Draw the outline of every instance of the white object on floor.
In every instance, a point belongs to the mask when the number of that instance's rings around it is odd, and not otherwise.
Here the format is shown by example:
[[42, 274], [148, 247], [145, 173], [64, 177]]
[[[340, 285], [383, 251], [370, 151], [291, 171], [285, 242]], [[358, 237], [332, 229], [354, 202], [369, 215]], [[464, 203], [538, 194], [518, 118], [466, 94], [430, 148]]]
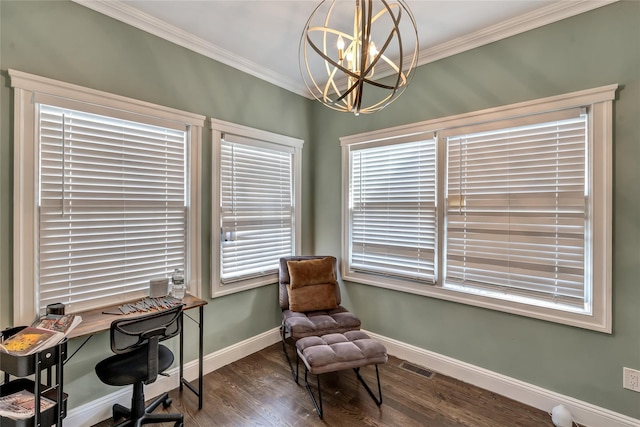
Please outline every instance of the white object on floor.
[[567, 408], [562, 405], [557, 405], [552, 409], [551, 413], [552, 421], [555, 427], [573, 427], [573, 420], [572, 416], [570, 412]]

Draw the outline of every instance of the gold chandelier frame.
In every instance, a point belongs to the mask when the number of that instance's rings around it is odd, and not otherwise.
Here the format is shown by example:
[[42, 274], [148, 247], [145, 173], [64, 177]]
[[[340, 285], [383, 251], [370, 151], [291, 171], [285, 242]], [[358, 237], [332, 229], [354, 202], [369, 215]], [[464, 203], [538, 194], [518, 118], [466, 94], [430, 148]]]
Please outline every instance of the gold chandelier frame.
[[[300, 69], [307, 88], [316, 99], [334, 110], [352, 112], [357, 116], [361, 113], [372, 113], [385, 107], [395, 100], [407, 87], [412, 77], [417, 61], [419, 48], [416, 25], [413, 16], [403, 0], [354, 0], [353, 26], [350, 33], [343, 27], [339, 29], [330, 27], [339, 14], [336, 6], [344, 4], [342, 0], [323, 0], [314, 11], [307, 22], [300, 43]], [[403, 38], [413, 37], [415, 41], [412, 53], [408, 58], [404, 56]], [[322, 72], [315, 71], [309, 61], [311, 53], [315, 53], [323, 61]], [[318, 24], [316, 15], [326, 8], [326, 15]], [[366, 101], [364, 87], [371, 87], [367, 94]], [[401, 28], [401, 18], [406, 25]], [[374, 14], [374, 2], [378, 7]]]

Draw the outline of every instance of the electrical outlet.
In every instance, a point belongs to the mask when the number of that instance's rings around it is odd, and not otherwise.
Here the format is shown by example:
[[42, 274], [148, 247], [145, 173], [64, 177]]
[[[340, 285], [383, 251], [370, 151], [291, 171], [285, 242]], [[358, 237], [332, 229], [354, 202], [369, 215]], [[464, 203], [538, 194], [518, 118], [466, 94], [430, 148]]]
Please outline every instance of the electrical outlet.
[[640, 392], [640, 371], [624, 367], [623, 370], [623, 387], [633, 391]]

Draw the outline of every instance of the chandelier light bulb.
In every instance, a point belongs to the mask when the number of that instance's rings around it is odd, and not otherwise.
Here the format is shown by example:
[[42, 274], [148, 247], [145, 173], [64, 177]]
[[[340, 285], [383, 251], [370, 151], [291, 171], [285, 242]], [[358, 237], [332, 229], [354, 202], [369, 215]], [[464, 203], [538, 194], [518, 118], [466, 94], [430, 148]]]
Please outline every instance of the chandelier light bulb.
[[338, 53], [338, 57], [339, 61], [342, 61], [343, 59], [344, 48], [345, 46], [344, 40], [342, 36], [338, 36], [338, 39], [336, 45], [337, 45]]
[[356, 114], [375, 112], [390, 104], [405, 90], [412, 78], [417, 62], [419, 48], [415, 21], [404, 0], [323, 0], [310, 17], [304, 29], [300, 43], [300, 69], [307, 88], [316, 99], [332, 109]]
[[370, 59], [374, 59], [378, 52], [374, 42], [372, 41], [371, 40], [369, 47], [369, 51]]

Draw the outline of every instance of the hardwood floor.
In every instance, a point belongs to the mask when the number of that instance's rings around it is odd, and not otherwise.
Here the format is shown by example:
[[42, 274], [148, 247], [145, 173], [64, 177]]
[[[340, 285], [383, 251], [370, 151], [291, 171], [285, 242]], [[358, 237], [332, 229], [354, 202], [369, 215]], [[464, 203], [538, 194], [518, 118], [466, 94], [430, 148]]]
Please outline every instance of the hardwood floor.
[[[383, 402], [378, 408], [351, 370], [321, 375], [324, 419], [319, 419], [304, 385], [304, 369], [302, 365], [300, 385], [294, 383], [279, 343], [206, 375], [204, 379], [204, 405], [201, 411], [197, 411], [197, 397], [188, 391], [171, 390], [173, 404], [165, 411], [185, 413], [185, 426], [380, 426], [479, 427], [553, 427], [550, 416], [544, 412], [440, 374], [435, 373], [429, 378], [408, 368], [413, 365], [391, 356], [388, 363], [380, 366]], [[369, 366], [361, 369], [361, 374], [375, 392], [375, 368]], [[94, 427], [107, 427], [113, 424], [105, 420]], [[310, 382], [315, 393], [315, 377], [310, 375]], [[163, 411], [162, 406], [155, 411]]]

